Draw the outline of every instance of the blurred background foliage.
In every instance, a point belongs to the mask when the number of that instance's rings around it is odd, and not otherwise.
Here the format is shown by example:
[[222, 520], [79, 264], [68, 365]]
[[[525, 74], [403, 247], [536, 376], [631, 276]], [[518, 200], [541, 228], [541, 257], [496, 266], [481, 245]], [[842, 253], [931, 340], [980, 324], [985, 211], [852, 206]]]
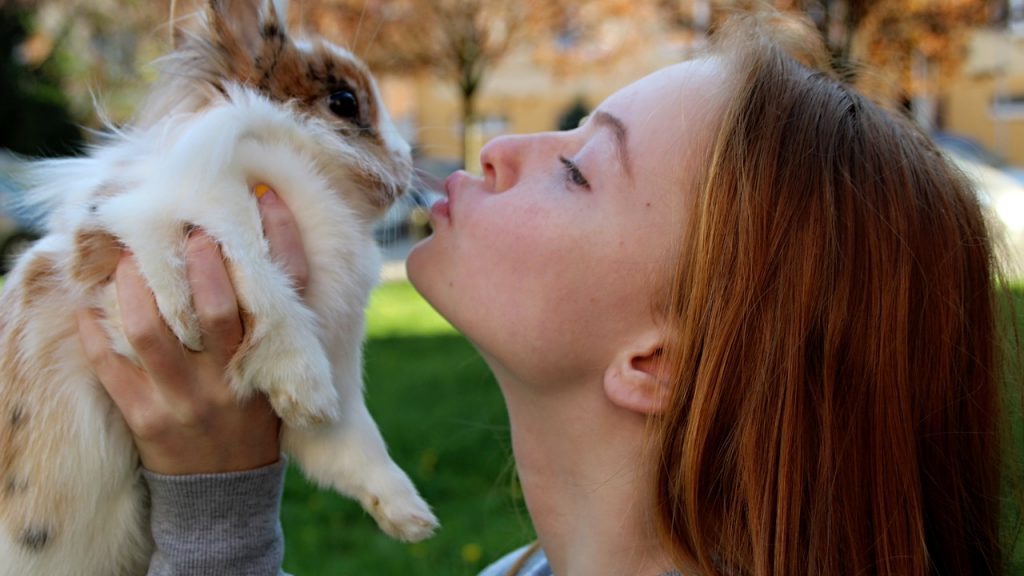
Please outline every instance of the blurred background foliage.
[[[529, 52], [532, 63], [562, 78], [606, 68], [615, 63], [637, 59], [655, 43], [673, 46], [681, 57], [731, 11], [747, 9], [754, 0], [422, 0], [295, 0], [290, 4], [293, 27], [320, 33], [360, 54], [379, 74], [412, 76], [430, 72], [459, 93], [462, 125], [469, 128], [477, 117], [476, 100], [488, 76], [511, 54]], [[69, 120], [92, 129], [102, 124], [92, 96], [114, 123], [126, 122], [154, 70], [148, 63], [169, 48], [171, 0], [3, 0], [0, 4], [3, 110], [5, 147], [36, 153], [74, 150], [80, 138], [66, 126]], [[837, 67], [880, 100], [910, 108], [916, 99], [932, 97], [945, 79], [956, 75], [965, 57], [971, 29], [1009, 20], [1016, 0], [774, 0], [777, 7], [804, 15], [816, 26], [829, 45]], [[177, 0], [174, 17], [181, 23], [203, 3], [199, 0]]]
[[[616, 89], [659, 68], [699, 53], [727, 14], [750, 9], [754, 0], [291, 0], [288, 18], [292, 34], [320, 33], [366, 60], [378, 77], [386, 104], [401, 133], [413, 146], [421, 173], [432, 177], [433, 189], [455, 167], [478, 170], [479, 149], [500, 134], [534, 132], [568, 127]], [[937, 139], [978, 182], [1018, 249], [1016, 275], [1024, 277], [1024, 142], [1024, 0], [770, 0], [771, 4], [804, 22], [824, 40], [839, 74], [881, 104], [909, 116]], [[156, 70], [151, 61], [171, 48], [171, 26], [195, 26], [194, 15], [207, 0], [0, 0], [0, 119], [4, 120], [0, 147], [28, 155], [54, 155], [79, 150], [105, 122], [118, 126], [129, 121]], [[418, 211], [405, 205], [393, 221], [406, 222]]]
[[0, 127], [0, 147], [21, 153], [36, 153], [41, 152], [62, 155], [75, 152], [81, 140], [80, 132], [71, 115], [68, 101], [62, 86], [63, 68], [67, 66], [66, 60], [51, 58], [34, 66], [26, 66], [17, 57], [17, 50], [26, 39], [27, 31], [32, 29], [32, 15], [25, 10], [5, 9], [0, 12], [0, 55], [7, 56], [0, 59]]

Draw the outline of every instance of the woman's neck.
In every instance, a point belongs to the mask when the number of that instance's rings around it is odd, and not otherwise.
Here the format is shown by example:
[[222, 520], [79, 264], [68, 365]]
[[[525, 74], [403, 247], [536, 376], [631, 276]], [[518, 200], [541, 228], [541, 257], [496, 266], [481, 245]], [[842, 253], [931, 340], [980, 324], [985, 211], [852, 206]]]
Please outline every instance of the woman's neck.
[[642, 416], [616, 407], [606, 400], [598, 383], [540, 397], [526, 388], [499, 376], [509, 409], [513, 447], [519, 476], [534, 525], [555, 574], [559, 576], [634, 574], [638, 576], [652, 576], [672, 570], [656, 534], [651, 506], [653, 501], [643, 457], [645, 421]]

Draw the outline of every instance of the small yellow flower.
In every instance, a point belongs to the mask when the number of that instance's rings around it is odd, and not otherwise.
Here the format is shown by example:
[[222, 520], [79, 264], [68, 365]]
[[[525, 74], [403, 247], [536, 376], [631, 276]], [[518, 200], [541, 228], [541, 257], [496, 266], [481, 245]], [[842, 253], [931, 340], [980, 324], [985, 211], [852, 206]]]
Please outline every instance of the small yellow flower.
[[427, 477], [432, 476], [436, 469], [439, 459], [437, 452], [431, 449], [427, 449], [421, 453], [420, 464], [419, 468], [421, 475]]
[[482, 549], [480, 545], [475, 543], [468, 543], [463, 546], [461, 550], [461, 555], [464, 562], [468, 564], [475, 564], [480, 561], [482, 554]]

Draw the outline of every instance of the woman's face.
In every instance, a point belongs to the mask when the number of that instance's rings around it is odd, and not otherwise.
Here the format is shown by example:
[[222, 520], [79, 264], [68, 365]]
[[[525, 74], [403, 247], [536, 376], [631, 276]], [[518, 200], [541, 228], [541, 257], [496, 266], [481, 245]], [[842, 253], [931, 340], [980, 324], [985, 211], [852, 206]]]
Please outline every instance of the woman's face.
[[423, 296], [478, 347], [496, 372], [533, 384], [586, 380], [600, 375], [623, 346], [658, 325], [652, 311], [655, 289], [665, 289], [686, 225], [699, 144], [706, 143], [722, 109], [721, 66], [715, 59], [682, 63], [659, 71], [611, 95], [578, 130], [496, 138], [481, 151], [482, 178], [458, 172], [447, 180], [448, 201], [435, 207], [432, 214], [433, 235], [414, 248], [407, 263], [410, 279]]

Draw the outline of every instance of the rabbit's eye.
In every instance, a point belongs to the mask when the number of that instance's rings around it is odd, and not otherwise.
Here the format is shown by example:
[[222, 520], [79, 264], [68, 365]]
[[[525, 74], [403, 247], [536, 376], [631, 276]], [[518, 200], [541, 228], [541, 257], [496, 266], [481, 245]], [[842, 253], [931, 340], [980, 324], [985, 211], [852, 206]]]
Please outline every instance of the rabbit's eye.
[[329, 98], [329, 105], [332, 112], [339, 117], [349, 119], [358, 117], [359, 111], [358, 101], [354, 93], [349, 90], [341, 90], [331, 94]]

